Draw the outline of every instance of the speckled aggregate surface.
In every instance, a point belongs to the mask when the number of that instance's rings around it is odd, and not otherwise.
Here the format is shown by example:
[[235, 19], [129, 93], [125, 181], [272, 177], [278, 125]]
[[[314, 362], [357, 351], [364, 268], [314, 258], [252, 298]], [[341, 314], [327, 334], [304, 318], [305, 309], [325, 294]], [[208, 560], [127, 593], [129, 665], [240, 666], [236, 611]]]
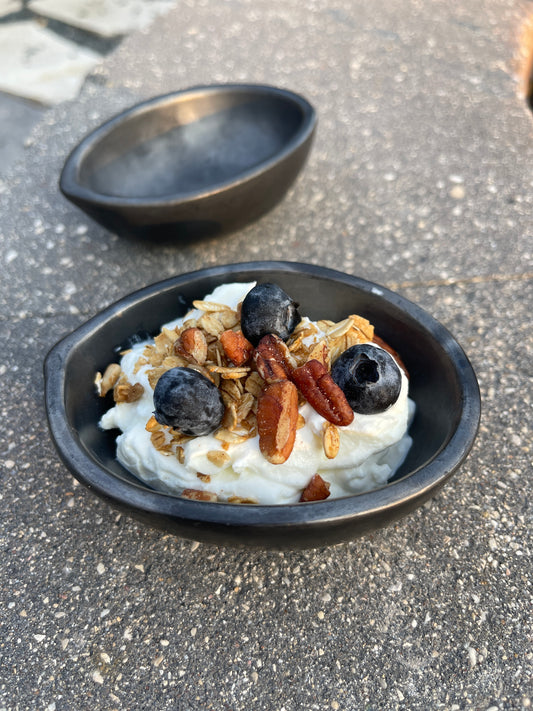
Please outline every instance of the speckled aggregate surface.
[[[526, 2], [487, 0], [468, 3], [340, 0], [336, 3], [190, 0], [143, 32], [129, 36], [87, 80], [79, 98], [44, 112], [21, 156], [0, 182], [2, 381], [0, 451], [1, 498], [0, 709], [232, 709], [473, 709], [486, 711], [532, 707], [531, 471], [533, 266], [531, 233], [533, 124], [521, 92], [519, 37], [532, 6]], [[450, 329], [468, 353], [479, 379], [484, 406], [479, 436], [463, 468], [433, 500], [393, 526], [356, 541], [325, 549], [283, 553], [233, 550], [175, 539], [118, 514], [77, 484], [62, 465], [49, 439], [43, 404], [42, 360], [56, 340], [117, 298], [161, 278], [211, 264], [271, 258], [305, 261], [337, 268], [392, 287], [424, 308]], [[60, 196], [56, 182], [69, 149], [92, 127], [141, 98], [187, 86], [222, 81], [258, 81], [301, 91], [317, 108], [320, 124], [309, 162], [284, 201], [262, 220], [234, 234], [187, 244], [158, 246], [121, 239], [102, 229]]]

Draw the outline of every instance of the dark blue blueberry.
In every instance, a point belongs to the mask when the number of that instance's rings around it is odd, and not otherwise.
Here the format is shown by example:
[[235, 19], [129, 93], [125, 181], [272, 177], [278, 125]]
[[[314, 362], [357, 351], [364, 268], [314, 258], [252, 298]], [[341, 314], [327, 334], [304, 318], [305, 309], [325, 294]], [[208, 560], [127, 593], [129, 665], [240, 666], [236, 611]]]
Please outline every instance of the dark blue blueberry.
[[160, 424], [172, 427], [186, 435], [199, 436], [208, 434], [218, 428], [224, 414], [224, 405], [219, 390], [213, 383], [200, 373], [190, 368], [175, 367], [167, 371], [159, 378], [154, 391], [155, 418]]
[[248, 292], [242, 304], [241, 317], [241, 328], [244, 335], [255, 347], [262, 337], [269, 334], [275, 334], [285, 342], [294, 330], [297, 324], [301, 321], [301, 317], [297, 310], [298, 304], [291, 299], [280, 287], [272, 283], [263, 283], [257, 285]]
[[398, 366], [390, 354], [379, 347], [367, 343], [353, 346], [344, 351], [333, 365], [331, 373], [334, 380], [341, 388], [354, 412], [361, 414], [376, 414], [385, 411], [398, 399], [401, 388], [401, 374]]

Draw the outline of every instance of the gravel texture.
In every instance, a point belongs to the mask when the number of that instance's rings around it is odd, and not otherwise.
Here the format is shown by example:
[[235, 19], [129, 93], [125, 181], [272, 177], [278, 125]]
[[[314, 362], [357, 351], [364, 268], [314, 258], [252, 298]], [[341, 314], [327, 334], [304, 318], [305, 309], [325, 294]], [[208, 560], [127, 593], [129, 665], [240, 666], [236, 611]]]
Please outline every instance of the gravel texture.
[[[78, 99], [47, 110], [0, 184], [2, 375], [0, 453], [1, 494], [0, 708], [8, 711], [82, 709], [280, 709], [436, 709], [489, 711], [530, 708], [533, 701], [531, 625], [531, 475], [533, 269], [531, 232], [533, 124], [522, 93], [520, 36], [532, 6], [524, 0], [474, 0], [463, 6], [447, 2], [337, 0], [325, 3], [270, 0], [187, 0], [144, 32], [128, 36], [87, 81]], [[290, 553], [241, 551], [178, 540], [119, 515], [74, 481], [62, 465], [49, 438], [43, 404], [42, 359], [59, 338], [115, 299], [161, 278], [211, 264], [270, 258], [304, 261], [339, 268], [396, 289], [440, 319], [464, 346], [478, 374], [483, 402], [482, 424], [474, 448], [460, 471], [434, 499], [398, 523], [371, 536], [331, 548]], [[118, 238], [98, 226], [60, 196], [56, 182], [68, 152], [89, 129], [141, 98], [200, 83], [258, 80], [303, 92], [317, 107], [320, 125], [308, 164], [284, 201], [263, 219], [237, 233], [187, 244], [156, 245]]]

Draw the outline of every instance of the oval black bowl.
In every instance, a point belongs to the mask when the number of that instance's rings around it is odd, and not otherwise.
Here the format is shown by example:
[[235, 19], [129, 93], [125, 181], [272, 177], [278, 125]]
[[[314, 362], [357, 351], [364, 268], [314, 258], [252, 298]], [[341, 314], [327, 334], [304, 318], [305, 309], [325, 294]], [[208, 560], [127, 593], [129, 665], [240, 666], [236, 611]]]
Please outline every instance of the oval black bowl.
[[[104, 310], [53, 347], [45, 361], [46, 408], [52, 437], [63, 460], [74, 476], [113, 506], [149, 524], [190, 539], [221, 544], [283, 549], [319, 547], [348, 540], [384, 525], [414, 509], [434, 493], [459, 467], [473, 444], [480, 418], [480, 394], [475, 374], [464, 352], [448, 331], [419, 307], [389, 290], [353, 276], [317, 266], [287, 262], [254, 262], [209, 268], [176, 277], [138, 291]], [[103, 431], [97, 426], [100, 417], [113, 403], [95, 396], [94, 375], [117, 357], [117, 351], [137, 332], [156, 334], [162, 324], [184, 313], [192, 300], [211, 292], [215, 286], [227, 281], [275, 281], [301, 304], [301, 312], [314, 319], [329, 318], [337, 321], [354, 312], [367, 317], [375, 326], [376, 332], [400, 353], [410, 373], [410, 393], [418, 408], [410, 430], [414, 441], [406, 460], [391, 482], [369, 493], [312, 503], [272, 506], [196, 502], [150, 489], [127, 471], [115, 460], [115, 432]]]
[[210, 235], [234, 230], [258, 218], [281, 200], [303, 166], [310, 148], [316, 125], [316, 115], [313, 108], [303, 97], [283, 89], [260, 85], [214, 85], [179, 91], [145, 101], [115, 116], [84, 138], [67, 159], [61, 174], [59, 186], [65, 196], [106, 228], [121, 235], [134, 235], [152, 239]]

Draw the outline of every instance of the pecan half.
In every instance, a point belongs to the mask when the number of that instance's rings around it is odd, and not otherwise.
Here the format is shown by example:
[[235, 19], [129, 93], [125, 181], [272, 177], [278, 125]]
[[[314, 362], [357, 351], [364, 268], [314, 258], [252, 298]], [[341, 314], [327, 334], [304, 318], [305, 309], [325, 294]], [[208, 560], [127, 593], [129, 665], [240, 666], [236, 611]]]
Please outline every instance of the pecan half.
[[266, 459], [273, 464], [280, 464], [286, 461], [290, 455], [294, 445], [298, 420], [298, 393], [295, 385], [290, 380], [281, 380], [268, 385], [259, 397], [257, 415], [257, 422], [259, 437], [259, 447]]
[[173, 348], [176, 355], [179, 355], [191, 362], [201, 365], [206, 362], [207, 354], [207, 343], [204, 333], [198, 328], [192, 327], [184, 330], [178, 339], [174, 344]]
[[219, 338], [227, 358], [236, 366], [240, 366], [247, 362], [253, 353], [254, 347], [245, 337], [240, 331], [226, 330], [221, 334]]
[[292, 378], [306, 399], [317, 412], [329, 422], [338, 426], [347, 426], [353, 421], [354, 414], [342, 390], [333, 380], [327, 368], [317, 360], [311, 360], [302, 366], [293, 370]]
[[305, 502], [323, 500], [329, 497], [330, 493], [330, 484], [322, 479], [322, 478], [319, 474], [315, 474], [303, 491], [300, 498], [300, 502]]
[[289, 359], [289, 352], [288, 348], [281, 338], [273, 334], [268, 334], [261, 339], [254, 352], [253, 357], [257, 370], [263, 379], [268, 383], [272, 383], [283, 380], [290, 379], [290, 375], [292, 368]]

